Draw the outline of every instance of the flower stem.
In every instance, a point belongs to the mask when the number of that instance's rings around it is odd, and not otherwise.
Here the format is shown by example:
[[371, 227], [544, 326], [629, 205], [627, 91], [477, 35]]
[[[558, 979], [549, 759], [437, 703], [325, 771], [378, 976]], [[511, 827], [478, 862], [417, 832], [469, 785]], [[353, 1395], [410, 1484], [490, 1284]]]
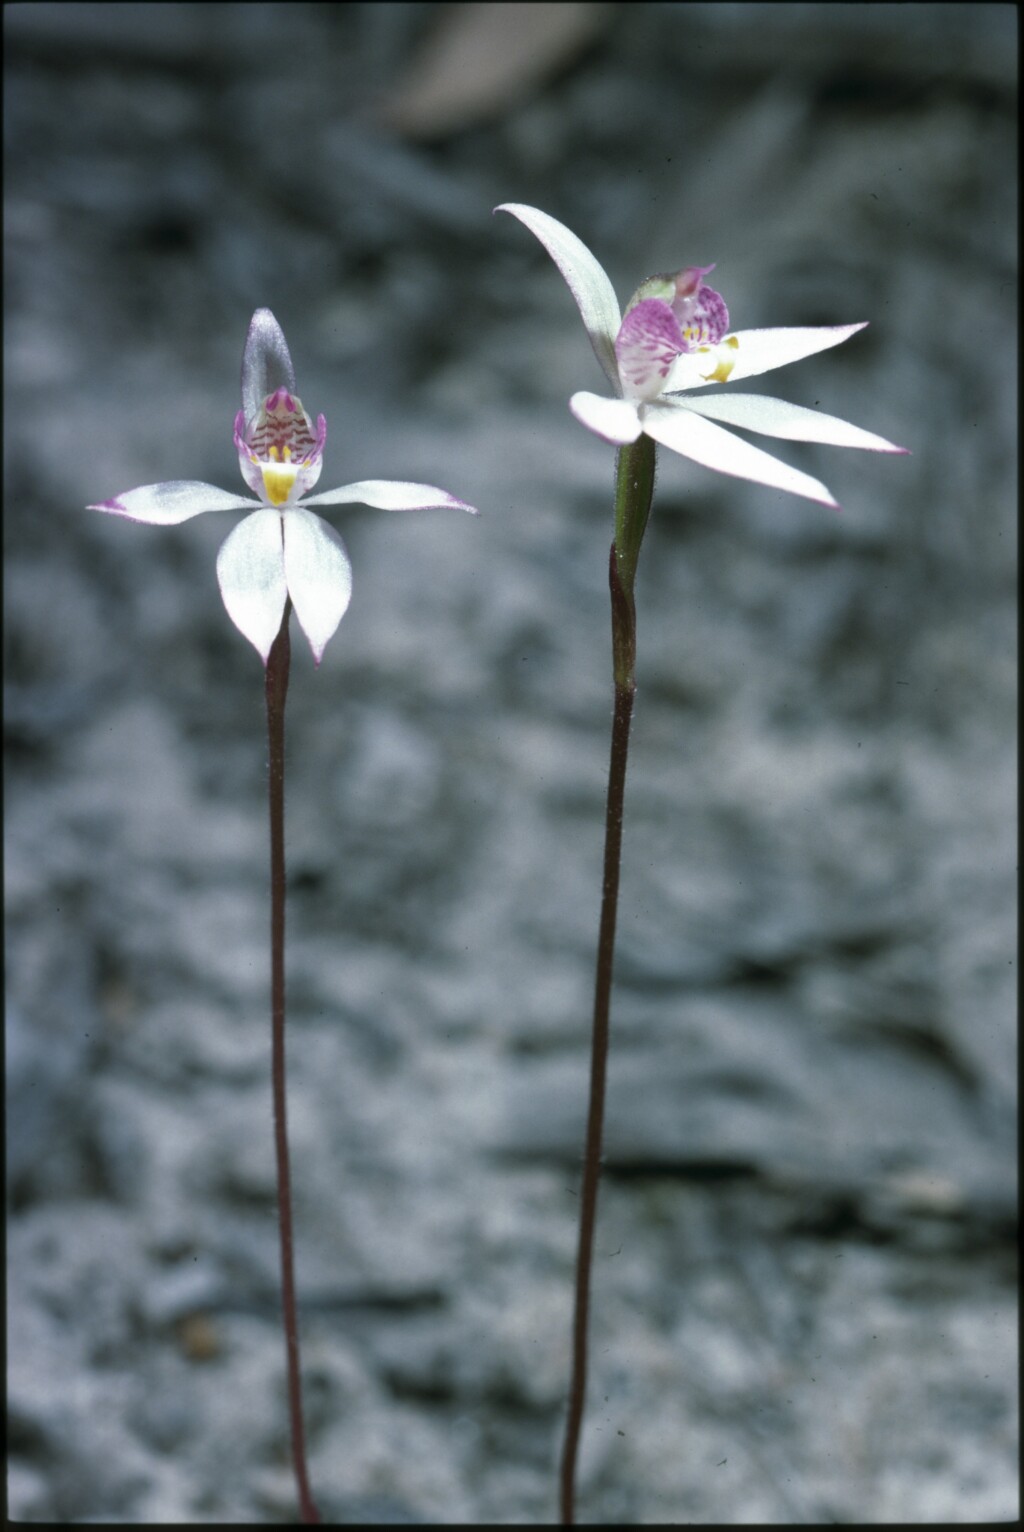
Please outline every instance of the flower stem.
[[574, 1523], [576, 1464], [585, 1403], [590, 1284], [600, 1171], [610, 1023], [610, 1008], [621, 853], [624, 794], [630, 729], [635, 693], [636, 624], [633, 586], [640, 547], [647, 521], [654, 489], [656, 449], [653, 441], [642, 435], [637, 442], [619, 451], [616, 469], [616, 536], [611, 549], [609, 570], [615, 691], [606, 815], [603, 888], [596, 967], [589, 1097], [581, 1196], [573, 1333], [573, 1361], [568, 1416], [560, 1473], [561, 1522], [566, 1526]]
[[303, 1524], [318, 1524], [321, 1520], [310, 1491], [306, 1467], [298, 1331], [296, 1313], [289, 1159], [287, 1131], [285, 1061], [285, 980], [284, 957], [285, 913], [284, 808], [284, 713], [290, 665], [289, 621], [292, 603], [287, 599], [280, 629], [269, 654], [266, 669], [266, 694], [269, 748], [269, 792], [271, 875], [272, 1066], [282, 1285], [282, 1307], [287, 1361], [292, 1457]]

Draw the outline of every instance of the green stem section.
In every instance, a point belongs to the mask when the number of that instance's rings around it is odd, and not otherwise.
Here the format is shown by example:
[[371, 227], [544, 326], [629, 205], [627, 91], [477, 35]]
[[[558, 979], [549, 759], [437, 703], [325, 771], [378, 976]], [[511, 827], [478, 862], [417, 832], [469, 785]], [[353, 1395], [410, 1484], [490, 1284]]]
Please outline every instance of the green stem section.
[[590, 1288], [602, 1145], [610, 1024], [610, 1010], [621, 854], [625, 783], [629, 738], [635, 691], [636, 628], [634, 581], [641, 543], [648, 520], [655, 480], [656, 448], [652, 440], [642, 435], [637, 442], [619, 450], [616, 467], [615, 540], [611, 549], [609, 570], [615, 694], [606, 813], [603, 889], [596, 967], [589, 1098], [581, 1192], [573, 1335], [573, 1359], [568, 1416], [560, 1472], [561, 1524], [574, 1524], [576, 1465], [585, 1402]]
[[319, 1524], [320, 1518], [310, 1490], [306, 1466], [299, 1349], [294, 1277], [292, 1220], [286, 1102], [285, 1049], [285, 976], [284, 957], [285, 913], [284, 804], [284, 714], [290, 666], [289, 622], [292, 603], [287, 599], [280, 629], [269, 654], [266, 669], [266, 696], [269, 749], [269, 800], [271, 867], [272, 1067], [282, 1284], [282, 1307], [287, 1363], [292, 1456], [303, 1524]]
[[615, 540], [613, 547], [615, 574], [611, 580], [614, 677], [616, 688], [630, 686], [635, 689], [635, 660], [636, 656], [634, 582], [641, 544], [646, 528], [653, 496], [656, 468], [656, 443], [650, 438], [642, 434], [635, 443], [620, 449], [616, 461]]

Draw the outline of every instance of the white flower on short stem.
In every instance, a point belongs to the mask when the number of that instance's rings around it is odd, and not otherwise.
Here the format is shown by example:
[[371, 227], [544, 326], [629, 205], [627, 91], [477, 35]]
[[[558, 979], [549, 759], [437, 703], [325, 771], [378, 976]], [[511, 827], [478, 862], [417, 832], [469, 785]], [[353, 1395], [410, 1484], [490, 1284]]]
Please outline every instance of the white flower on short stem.
[[757, 395], [717, 391], [690, 398], [687, 391], [758, 375], [841, 343], [865, 327], [865, 323], [822, 327], [752, 329], [729, 332], [729, 315], [723, 298], [702, 280], [714, 267], [687, 267], [677, 273], [648, 279], [636, 292], [623, 319], [609, 278], [588, 248], [566, 227], [538, 209], [510, 202], [494, 210], [510, 212], [535, 234], [557, 264], [573, 295], [601, 366], [615, 392], [614, 398], [580, 391], [569, 400], [572, 413], [590, 430], [615, 446], [627, 446], [644, 433], [660, 444], [711, 469], [755, 481], [832, 506], [838, 503], [823, 484], [722, 428], [716, 421], [774, 437], [893, 453], [908, 451], [881, 437], [819, 411]]
[[134, 489], [88, 508], [166, 527], [206, 512], [238, 509], [252, 512], [228, 535], [217, 557], [217, 575], [224, 604], [232, 621], [267, 662], [289, 597], [318, 664], [350, 601], [352, 578], [350, 562], [340, 539], [308, 506], [357, 503], [394, 511], [454, 507], [476, 514], [475, 509], [434, 486], [390, 480], [366, 480], [310, 496], [320, 476], [326, 435], [326, 417], [319, 415], [315, 429], [295, 391], [294, 371], [284, 334], [269, 308], [254, 313], [242, 355], [242, 409], [236, 417], [234, 435], [242, 476], [259, 502], [198, 481], [171, 481]]

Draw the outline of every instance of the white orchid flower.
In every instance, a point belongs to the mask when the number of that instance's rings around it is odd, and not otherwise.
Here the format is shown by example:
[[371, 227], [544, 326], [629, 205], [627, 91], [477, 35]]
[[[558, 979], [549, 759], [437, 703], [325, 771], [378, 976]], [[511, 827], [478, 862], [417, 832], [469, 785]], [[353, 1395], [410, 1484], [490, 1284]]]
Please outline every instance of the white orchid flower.
[[234, 436], [242, 476], [259, 501], [227, 492], [199, 481], [173, 481], [137, 488], [88, 508], [162, 526], [177, 524], [205, 512], [240, 509], [252, 512], [229, 535], [217, 555], [217, 575], [224, 604], [233, 623], [256, 648], [266, 664], [290, 597], [317, 665], [349, 604], [352, 584], [351, 564], [339, 538], [309, 506], [358, 503], [393, 511], [454, 507], [476, 514], [476, 509], [434, 486], [399, 481], [366, 480], [310, 496], [320, 476], [326, 435], [326, 417], [319, 415], [315, 430], [295, 391], [295, 375], [284, 334], [270, 310], [262, 307], [253, 314], [243, 352], [241, 380], [243, 409], [236, 416]]
[[825, 485], [721, 427], [717, 421], [768, 436], [899, 454], [908, 450], [831, 415], [772, 398], [732, 392], [687, 396], [690, 390], [761, 374], [843, 342], [865, 327], [865, 323], [820, 327], [754, 329], [729, 332], [729, 314], [723, 298], [702, 280], [714, 267], [688, 267], [675, 274], [651, 278], [638, 289], [622, 319], [611, 281], [589, 249], [569, 230], [549, 215], [528, 206], [509, 202], [494, 210], [510, 212], [535, 234], [558, 266], [574, 297], [600, 363], [614, 391], [614, 398], [581, 391], [570, 398], [570, 409], [583, 425], [615, 446], [627, 446], [644, 433], [662, 445], [713, 470], [751, 480], [832, 506], [838, 504]]

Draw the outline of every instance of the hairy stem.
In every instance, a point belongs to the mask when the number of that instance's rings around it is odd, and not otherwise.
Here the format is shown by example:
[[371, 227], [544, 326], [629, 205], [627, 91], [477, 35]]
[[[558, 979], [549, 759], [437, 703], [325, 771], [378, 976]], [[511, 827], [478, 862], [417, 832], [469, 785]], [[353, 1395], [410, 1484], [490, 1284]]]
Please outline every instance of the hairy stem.
[[637, 559], [650, 508], [655, 478], [655, 444], [643, 436], [638, 442], [619, 451], [616, 474], [616, 539], [612, 545], [609, 566], [615, 694], [606, 813], [603, 888], [596, 968], [588, 1111], [582, 1180], [573, 1331], [573, 1360], [567, 1423], [560, 1471], [560, 1504], [562, 1525], [572, 1525], [575, 1518], [575, 1486], [578, 1449], [585, 1404], [591, 1273], [601, 1159], [610, 1023], [610, 1009], [620, 869], [625, 782], [630, 729], [635, 693], [636, 620], [633, 588]]
[[287, 1363], [292, 1457], [303, 1524], [318, 1524], [321, 1520], [310, 1490], [306, 1465], [298, 1330], [296, 1312], [289, 1158], [287, 1130], [285, 1056], [285, 979], [284, 956], [285, 914], [284, 807], [284, 713], [290, 665], [289, 621], [292, 603], [286, 601], [281, 627], [271, 649], [266, 668], [266, 694], [269, 748], [269, 793], [271, 872], [272, 1060], [273, 1092], [282, 1282], [282, 1307]]

